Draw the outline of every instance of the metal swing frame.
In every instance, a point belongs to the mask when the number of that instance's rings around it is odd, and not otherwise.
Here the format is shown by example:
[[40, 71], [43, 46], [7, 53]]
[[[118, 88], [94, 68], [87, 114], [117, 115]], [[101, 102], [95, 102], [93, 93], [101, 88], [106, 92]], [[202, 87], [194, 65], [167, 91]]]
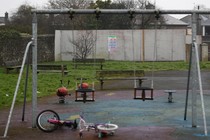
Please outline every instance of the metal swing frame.
[[[43, 9], [45, 10], [32, 9], [32, 17], [33, 15], [32, 24], [32, 35], [33, 33], [32, 43], [33, 47], [32, 48], [32, 96], [32, 128], [36, 128], [37, 105], [37, 14], [68, 14], [70, 10], [71, 11], [75, 14], [95, 14], [97, 10], [101, 14], [127, 14], [131, 11], [132, 11], [136, 14], [154, 14], [158, 12], [161, 14], [191, 14], [193, 17], [192, 30], [192, 44], [197, 41], [196, 40], [196, 26], [197, 22], [196, 20], [196, 16], [200, 14], [210, 14], [210, 10], [164, 10], [152, 9], [148, 10], [134, 9], [102, 9], [98, 10], [94, 9]], [[196, 89], [192, 89], [192, 94], [193, 98], [192, 103], [192, 126], [195, 127], [197, 126], [197, 114], [196, 107], [197, 103], [195, 102], [197, 99], [197, 91]], [[7, 134], [10, 122], [10, 119], [12, 115], [14, 106], [12, 106], [10, 110], [10, 111], [7, 123], [3, 137], [7, 137]], [[203, 112], [204, 122], [204, 130], [206, 136], [207, 132], [205, 120], [205, 115]], [[200, 69], [195, 69], [194, 66], [192, 71], [198, 72], [199, 74]], [[198, 82], [192, 82], [192, 87], [196, 87], [197, 83]], [[202, 100], [202, 109], [204, 113], [205, 111], [204, 104]], [[195, 45], [194, 45], [192, 45], [193, 54], [195, 49]], [[195, 74], [192, 74], [192, 78], [193, 77], [198, 79]], [[17, 96], [14, 96], [13, 104], [15, 103], [15, 97]], [[191, 59], [196, 59], [194, 55]], [[193, 65], [197, 65], [195, 64], [193, 63]], [[200, 94], [202, 94], [201, 91]]]
[[[32, 9], [33, 20], [32, 21], [33, 44], [34, 46], [32, 49], [33, 54], [32, 59], [32, 76], [33, 74], [32, 81], [32, 88], [33, 86], [32, 93], [32, 128], [36, 127], [37, 103], [37, 14], [68, 14], [70, 10], [71, 11], [75, 14], [94, 14], [98, 13], [103, 14], [129, 14], [131, 10], [134, 14], [157, 14], [155, 13], [164, 14], [191, 14], [193, 18], [192, 29], [192, 45], [196, 40], [196, 34], [197, 26], [196, 16], [200, 14], [210, 14], [210, 10], [166, 10], [152, 9], [148, 10], [134, 9], [87, 9], [55, 9], [51, 10], [47, 9], [42, 10]], [[192, 91], [193, 100], [192, 103], [192, 125], [193, 127], [197, 126], [197, 114], [196, 107], [197, 103], [195, 102], [197, 99], [197, 90], [193, 88]], [[207, 135], [207, 132], [205, 120], [205, 115], [203, 112], [205, 131], [205, 135]], [[192, 82], [192, 87], [196, 87], [197, 83], [198, 82]], [[196, 69], [193, 67], [192, 71], [196, 72], [201, 70], [200, 69]], [[204, 113], [205, 111], [204, 104], [202, 101], [202, 109]], [[194, 74], [193, 74], [189, 76], [191, 76], [197, 79], [196, 75]], [[193, 52], [194, 53], [195, 48], [196, 47], [192, 46]], [[7, 130], [6, 129], [4, 136], [6, 136], [7, 132]], [[10, 112], [10, 117], [12, 113], [12, 108]], [[9, 125], [10, 121], [8, 120], [7, 126]], [[196, 59], [194, 56], [190, 59]], [[195, 64], [193, 63], [193, 65], [197, 65]]]

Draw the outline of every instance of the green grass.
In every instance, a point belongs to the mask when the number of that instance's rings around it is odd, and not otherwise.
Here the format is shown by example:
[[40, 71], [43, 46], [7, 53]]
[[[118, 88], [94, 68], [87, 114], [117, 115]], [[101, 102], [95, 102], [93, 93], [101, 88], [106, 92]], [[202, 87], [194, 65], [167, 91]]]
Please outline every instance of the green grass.
[[[65, 87], [67, 85], [67, 81], [70, 80], [70, 84], [68, 87], [69, 90], [74, 90], [76, 86], [76, 81], [75, 79], [80, 77], [84, 77], [89, 79], [88, 82], [93, 82], [91, 81], [99, 82], [94, 78], [95, 76], [95, 69], [97, 68], [91, 67], [82, 67], [86, 69], [85, 70], [77, 69], [73, 69], [73, 65], [72, 62], [52, 62], [50, 63], [59, 64], [67, 64], [68, 69], [70, 73], [66, 76], [62, 77], [60, 73], [39, 73], [38, 76], [38, 84], [37, 82], [38, 88], [37, 86], [38, 94], [37, 94], [39, 98], [44, 96], [48, 96], [55, 95], [57, 88], [61, 86], [60, 81], [62, 78], [64, 82]], [[145, 62], [111, 61], [106, 61], [103, 68], [105, 70], [137, 70], [137, 69], [146, 71], [150, 71], [155, 70], [153, 71], [164, 70], [187, 70], [188, 68], [188, 63], [184, 62]], [[0, 102], [0, 108], [4, 108], [10, 106], [13, 99], [14, 91], [15, 93], [16, 84], [18, 79], [18, 75], [14, 71], [10, 74], [5, 74], [4, 69], [3, 67], [0, 67]], [[24, 91], [26, 70], [24, 70], [23, 76], [22, 76], [19, 89], [17, 98], [16, 103], [22, 103], [23, 101], [24, 95]], [[32, 91], [32, 73], [30, 69], [29, 74], [27, 93], [27, 101], [31, 101]], [[208, 62], [204, 62], [200, 64], [202, 70], [203, 69], [210, 69], [210, 63]]]

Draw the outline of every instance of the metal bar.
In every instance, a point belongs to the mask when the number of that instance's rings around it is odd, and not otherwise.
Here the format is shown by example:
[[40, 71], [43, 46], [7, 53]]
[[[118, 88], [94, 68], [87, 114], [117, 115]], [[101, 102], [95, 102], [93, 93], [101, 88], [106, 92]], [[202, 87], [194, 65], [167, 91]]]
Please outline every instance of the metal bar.
[[74, 14], [95, 14], [97, 11], [100, 14], [128, 14], [132, 13], [137, 14], [153, 14], [157, 13], [162, 14], [194, 14], [192, 13], [199, 14], [210, 14], [210, 10], [169, 10], [151, 9], [117, 9], [32, 9], [31, 11], [32, 13], [41, 14], [69, 14], [69, 12], [72, 12]]
[[33, 35], [33, 39], [32, 56], [32, 76], [33, 74], [32, 79], [32, 128], [35, 128], [36, 127], [36, 123], [37, 107], [37, 14], [35, 13], [33, 13], [32, 29], [33, 31], [32, 30]]
[[28, 81], [29, 69], [30, 61], [30, 57], [31, 47], [30, 47], [27, 54], [27, 63], [26, 76], [25, 81], [24, 96], [23, 110], [22, 113], [22, 121], [26, 120], [25, 119], [25, 112], [26, 98], [27, 93]]
[[189, 92], [190, 82], [191, 71], [192, 61], [192, 47], [191, 45], [190, 52], [190, 56], [189, 63], [188, 74], [187, 87], [186, 95], [185, 106], [184, 120], [186, 120], [187, 116], [188, 101]]
[[202, 84], [201, 75], [200, 68], [199, 59], [198, 50], [197, 43], [194, 42], [193, 45], [194, 43], [195, 49], [196, 60], [197, 64], [196, 62], [197, 66], [196, 64], [197, 68], [198, 72], [197, 70], [198, 77], [199, 87], [201, 100], [201, 104], [203, 117], [204, 125], [204, 132], [206, 137], [208, 135], [207, 128], [206, 118], [205, 109], [203, 95], [203, 91]]
[[[36, 99], [37, 83], [37, 23], [36, 14], [71, 14], [69, 13], [76, 14], [131, 14], [180, 14], [191, 14], [193, 18], [192, 29], [192, 42], [196, 41], [196, 18], [198, 14], [210, 14], [210, 10], [167, 10], [153, 9], [149, 10], [135, 9], [50, 9], [52, 10], [46, 9], [39, 9], [41, 10], [36, 9], [32, 9], [32, 11], [31, 11], [34, 16], [35, 22], [33, 22], [33, 36], [34, 40], [33, 55], [33, 98], [33, 113], [36, 106], [37, 98]], [[197, 125], [197, 120], [196, 122], [197, 117], [196, 108], [196, 99], [197, 101], [196, 92], [196, 88], [195, 90], [197, 80], [196, 77], [196, 69], [197, 71], [195, 64], [195, 49], [192, 45], [192, 94], [192, 127], [196, 127]], [[36, 114], [32, 114], [34, 118], [34, 116]], [[33, 120], [33, 124], [35, 125], [34, 122]]]
[[[196, 90], [197, 84], [197, 75], [196, 60], [195, 51], [195, 47], [192, 43], [192, 127], [197, 127], [197, 88]], [[197, 29], [196, 31], [197, 21], [197, 14], [194, 13], [192, 16], [192, 41], [195, 42], [196, 42], [196, 35], [197, 33], [196, 34]]]
[[5, 138], [7, 137], [8, 129], [10, 124], [13, 111], [16, 100], [16, 99], [18, 92], [21, 79], [24, 68], [24, 66], [26, 59], [29, 48], [32, 43], [32, 41], [30, 41], [27, 45], [24, 55], [22, 63], [21, 68], [18, 79], [16, 86], [16, 88], [14, 94], [12, 103], [9, 114], [8, 119], [5, 130], [4, 135], [3, 137]]

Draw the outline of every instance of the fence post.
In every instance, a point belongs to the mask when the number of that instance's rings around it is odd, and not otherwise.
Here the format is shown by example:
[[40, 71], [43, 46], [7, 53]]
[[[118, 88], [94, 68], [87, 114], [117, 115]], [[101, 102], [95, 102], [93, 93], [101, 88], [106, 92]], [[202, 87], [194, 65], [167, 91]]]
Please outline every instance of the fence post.
[[201, 61], [208, 61], [208, 44], [204, 43], [202, 43], [201, 46]]

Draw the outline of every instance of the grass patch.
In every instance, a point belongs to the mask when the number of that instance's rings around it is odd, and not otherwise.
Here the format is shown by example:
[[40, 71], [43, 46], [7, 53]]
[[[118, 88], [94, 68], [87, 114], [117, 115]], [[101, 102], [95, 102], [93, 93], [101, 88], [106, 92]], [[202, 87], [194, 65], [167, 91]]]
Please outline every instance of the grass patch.
[[[62, 78], [64, 82], [64, 85], [67, 85], [67, 81], [70, 80], [70, 86], [68, 86], [69, 91], [70, 90], [74, 90], [76, 85], [76, 78], [83, 77], [88, 78], [90, 83], [93, 81], [97, 84], [98, 81], [94, 78], [95, 76], [95, 69], [99, 70], [99, 66], [95, 66], [95, 68], [92, 66], [87, 66], [83, 67], [84, 69], [85, 70], [81, 70], [81, 68], [74, 70], [72, 62], [67, 61], [69, 62], [51, 62], [49, 63], [58, 64], [66, 64], [70, 73], [66, 76], [62, 77], [60, 73], [39, 73], [37, 79], [38, 77], [37, 89], [38, 94], [37, 95], [39, 98], [44, 96], [55, 95], [57, 88], [61, 86], [60, 81]], [[104, 65], [104, 70], [139, 70], [150, 71], [155, 70], [153, 71], [166, 70], [187, 70], [189, 66], [188, 63], [184, 62], [141, 62], [119, 61], [106, 61]], [[19, 75], [14, 72], [13, 72], [9, 74], [5, 74], [4, 69], [3, 67], [0, 67], [0, 102], [0, 108], [2, 108], [10, 106], [13, 99], [13, 96], [15, 91], [16, 85], [18, 78]], [[24, 94], [24, 90], [26, 70], [24, 70], [23, 76], [22, 76], [19, 89], [18, 92], [16, 103], [21, 103], [23, 102]], [[27, 101], [31, 101], [32, 95], [32, 73], [30, 69], [29, 74], [27, 94]], [[210, 63], [208, 62], [202, 62], [200, 65], [202, 70], [203, 69], [208, 70], [210, 69]]]

